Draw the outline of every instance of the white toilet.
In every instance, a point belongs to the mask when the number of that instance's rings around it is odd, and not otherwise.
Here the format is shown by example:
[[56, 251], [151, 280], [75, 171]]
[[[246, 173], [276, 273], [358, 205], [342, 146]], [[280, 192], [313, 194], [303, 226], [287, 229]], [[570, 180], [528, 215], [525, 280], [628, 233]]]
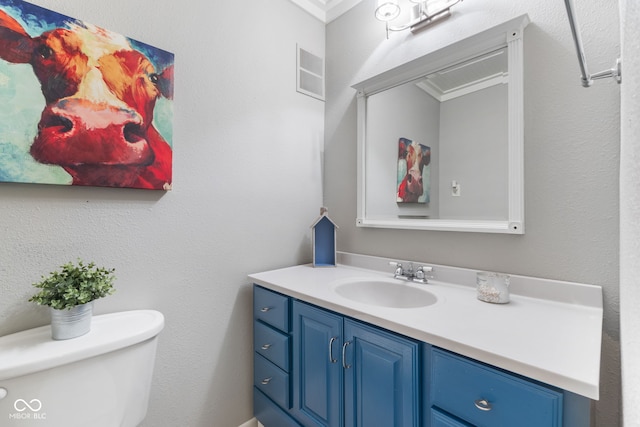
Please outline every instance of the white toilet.
[[61, 341], [52, 340], [50, 325], [0, 337], [0, 426], [32, 427], [134, 427], [139, 425], [146, 416], [157, 343], [157, 336], [164, 326], [164, 317], [160, 312], [152, 310], [137, 310], [94, 316], [90, 333], [77, 338]]

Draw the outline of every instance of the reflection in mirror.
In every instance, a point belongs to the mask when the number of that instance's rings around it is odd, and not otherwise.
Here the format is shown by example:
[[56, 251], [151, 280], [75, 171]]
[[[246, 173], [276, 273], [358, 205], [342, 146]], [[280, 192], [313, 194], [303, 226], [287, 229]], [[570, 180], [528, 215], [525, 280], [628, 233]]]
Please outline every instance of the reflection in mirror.
[[528, 21], [525, 15], [515, 22], [505, 23], [493, 32], [504, 35], [479, 44], [475, 52], [467, 47], [467, 52], [452, 54], [450, 59], [440, 51], [433, 62], [425, 57], [354, 86], [358, 91], [359, 148], [358, 159], [358, 226], [512, 233], [523, 233], [522, 204], [522, 30]]

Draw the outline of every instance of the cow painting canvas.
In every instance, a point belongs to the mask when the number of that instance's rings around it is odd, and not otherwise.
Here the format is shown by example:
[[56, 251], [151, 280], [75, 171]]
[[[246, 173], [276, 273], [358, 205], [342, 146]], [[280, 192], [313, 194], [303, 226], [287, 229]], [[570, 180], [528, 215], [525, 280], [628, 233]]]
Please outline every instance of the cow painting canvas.
[[101, 28], [19, 0], [0, 0], [0, 181], [169, 190], [172, 185], [173, 54]]
[[430, 170], [431, 148], [406, 138], [399, 138], [398, 145], [397, 189], [396, 198], [396, 203], [429, 203], [430, 199]]

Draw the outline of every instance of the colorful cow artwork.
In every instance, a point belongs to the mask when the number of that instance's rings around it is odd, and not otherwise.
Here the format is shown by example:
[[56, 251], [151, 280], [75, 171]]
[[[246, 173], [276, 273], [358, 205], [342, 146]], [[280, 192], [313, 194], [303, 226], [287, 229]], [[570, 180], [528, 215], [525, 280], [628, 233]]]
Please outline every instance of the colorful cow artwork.
[[169, 190], [172, 184], [172, 145], [173, 54], [109, 31], [19, 0], [0, 0], [0, 98], [3, 104], [0, 108], [0, 181], [63, 184]]
[[429, 169], [431, 154], [430, 147], [418, 143], [405, 138], [400, 138], [398, 144], [398, 165], [396, 201], [399, 203], [429, 203], [430, 196], [429, 175], [430, 171]]

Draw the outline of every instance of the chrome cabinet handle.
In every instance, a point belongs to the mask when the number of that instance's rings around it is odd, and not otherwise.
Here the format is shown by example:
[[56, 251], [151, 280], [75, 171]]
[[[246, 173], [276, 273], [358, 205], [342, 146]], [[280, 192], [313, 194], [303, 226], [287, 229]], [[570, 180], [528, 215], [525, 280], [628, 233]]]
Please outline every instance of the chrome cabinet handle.
[[346, 347], [351, 344], [351, 341], [347, 341], [343, 344], [342, 349], [342, 364], [344, 369], [348, 369], [352, 366], [351, 365], [346, 363]]
[[337, 359], [333, 358], [332, 351], [332, 346], [335, 340], [337, 340], [337, 337], [331, 337], [329, 343], [329, 362], [332, 363], [337, 363]]
[[485, 411], [490, 411], [492, 410], [492, 406], [490, 402], [488, 400], [484, 399], [479, 399], [474, 401], [474, 405], [480, 410]]
[[268, 350], [272, 345], [273, 344], [265, 344], [261, 346], [261, 349], [264, 350]]
[[265, 313], [271, 310], [271, 307], [264, 307], [259, 310], [264, 313]]
[[268, 378], [263, 379], [261, 382], [262, 385], [266, 385], [269, 384], [269, 383], [272, 379], [272, 377], [268, 377]]

